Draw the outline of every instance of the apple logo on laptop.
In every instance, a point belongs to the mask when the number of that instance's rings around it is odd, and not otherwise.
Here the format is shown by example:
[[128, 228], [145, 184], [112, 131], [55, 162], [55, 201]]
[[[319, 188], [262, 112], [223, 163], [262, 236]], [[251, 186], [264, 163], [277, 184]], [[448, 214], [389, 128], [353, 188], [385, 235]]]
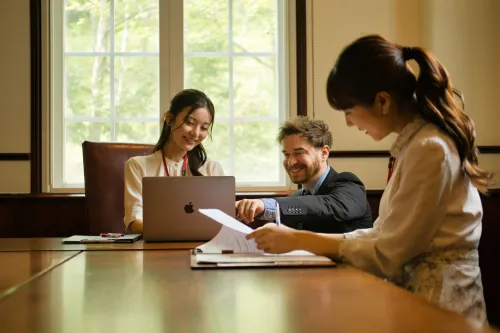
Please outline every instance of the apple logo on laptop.
[[185, 213], [190, 214], [192, 214], [194, 212], [193, 205], [190, 201], [189, 204], [185, 205], [184, 208]]

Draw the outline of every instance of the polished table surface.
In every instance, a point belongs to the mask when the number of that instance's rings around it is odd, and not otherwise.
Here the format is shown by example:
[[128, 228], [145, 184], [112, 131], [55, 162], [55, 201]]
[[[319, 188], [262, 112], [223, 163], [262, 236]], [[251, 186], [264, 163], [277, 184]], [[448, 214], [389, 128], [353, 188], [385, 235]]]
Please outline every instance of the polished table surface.
[[145, 242], [141, 240], [131, 243], [101, 244], [62, 244], [62, 238], [0, 238], [0, 252], [5, 251], [51, 251], [70, 250], [74, 251], [111, 250], [154, 250], [187, 249], [192, 249], [204, 243], [202, 242]]
[[264, 332], [282, 333], [305, 332], [369, 332], [373, 333], [410, 332], [489, 332], [494, 330], [479, 326], [461, 316], [440, 309], [412, 294], [370, 275], [349, 267], [326, 268], [190, 270], [188, 250], [159, 250], [155, 251], [92, 251], [82, 252], [31, 282], [0, 302], [1, 332], [149, 332], [247, 332], [251, 333]]
[[39, 251], [35, 252], [0, 252], [0, 300], [16, 291], [31, 280], [41, 275], [79, 253], [79, 251]]

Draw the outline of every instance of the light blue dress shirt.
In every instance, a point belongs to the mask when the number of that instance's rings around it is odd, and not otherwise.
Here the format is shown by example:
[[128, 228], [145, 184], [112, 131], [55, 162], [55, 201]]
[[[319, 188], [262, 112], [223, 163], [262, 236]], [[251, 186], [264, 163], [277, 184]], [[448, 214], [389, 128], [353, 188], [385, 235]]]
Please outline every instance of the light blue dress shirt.
[[[275, 220], [276, 212], [276, 200], [269, 198], [262, 198], [264, 205], [264, 213], [257, 217], [262, 220], [271, 221]], [[310, 190], [311, 195], [316, 195], [319, 189], [330, 171], [330, 167], [329, 165]], [[306, 190], [303, 186], [302, 188], [302, 193]]]

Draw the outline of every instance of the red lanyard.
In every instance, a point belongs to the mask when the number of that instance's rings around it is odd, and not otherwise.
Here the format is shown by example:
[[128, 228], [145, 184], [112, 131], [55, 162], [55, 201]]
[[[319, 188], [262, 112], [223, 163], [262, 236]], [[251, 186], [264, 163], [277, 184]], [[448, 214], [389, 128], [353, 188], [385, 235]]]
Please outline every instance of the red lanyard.
[[391, 155], [389, 159], [388, 172], [387, 183], [389, 182], [392, 176], [394, 170], [396, 159], [396, 158], [392, 156]]
[[[186, 154], [183, 159], [182, 172], [181, 171], [182, 176], [186, 176], [187, 164], [188, 158], [187, 154]], [[163, 151], [162, 152], [162, 159], [165, 172], [166, 176], [168, 177], [170, 176], [168, 168], [166, 163], [165, 158]]]

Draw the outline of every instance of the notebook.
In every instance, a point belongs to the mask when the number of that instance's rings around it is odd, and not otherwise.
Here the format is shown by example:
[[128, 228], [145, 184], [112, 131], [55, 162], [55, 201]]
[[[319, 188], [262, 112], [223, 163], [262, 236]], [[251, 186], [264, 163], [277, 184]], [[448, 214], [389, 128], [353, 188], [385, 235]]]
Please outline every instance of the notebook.
[[119, 237], [114, 238], [97, 236], [80, 235], [76, 235], [63, 239], [61, 243], [68, 244], [81, 244], [104, 243], [132, 243], [140, 239], [142, 235], [138, 234], [126, 234]]
[[198, 209], [203, 208], [216, 208], [231, 216], [235, 217], [235, 178], [231, 176], [209, 176], [205, 177], [143, 177], [143, 237], [145, 241], [206, 241], [211, 239], [221, 230], [221, 225], [215, 221], [200, 213]]

